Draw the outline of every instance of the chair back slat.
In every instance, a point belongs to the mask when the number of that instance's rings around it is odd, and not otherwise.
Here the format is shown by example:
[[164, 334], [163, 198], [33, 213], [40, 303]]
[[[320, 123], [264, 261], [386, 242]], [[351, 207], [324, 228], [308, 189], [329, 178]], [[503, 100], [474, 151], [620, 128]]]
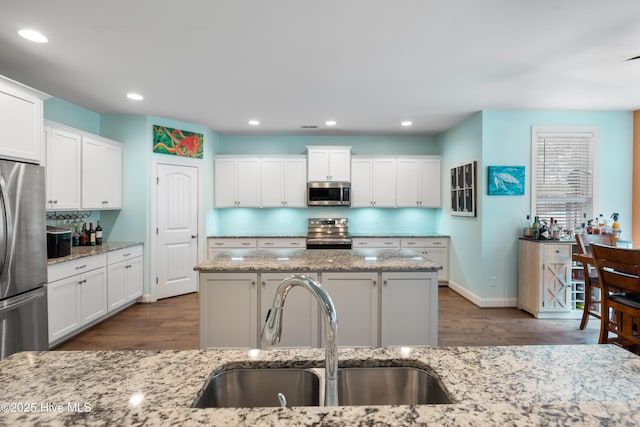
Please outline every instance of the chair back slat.
[[640, 250], [636, 249], [619, 248], [596, 244], [592, 244], [591, 247], [600, 278], [600, 283], [606, 293], [608, 289], [614, 288], [623, 292], [640, 292]]
[[590, 254], [590, 245], [593, 243], [604, 245], [612, 246], [616, 247], [616, 240], [615, 235], [608, 233], [610, 234], [576, 234], [575, 236], [578, 249], [580, 254]]

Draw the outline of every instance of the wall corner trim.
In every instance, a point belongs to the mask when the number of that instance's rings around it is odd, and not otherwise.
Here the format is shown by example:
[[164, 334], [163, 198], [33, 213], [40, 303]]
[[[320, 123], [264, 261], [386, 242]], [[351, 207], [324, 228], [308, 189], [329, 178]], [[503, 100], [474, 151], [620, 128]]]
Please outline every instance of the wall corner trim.
[[449, 279], [449, 287], [454, 291], [480, 308], [514, 307], [515, 308], [517, 304], [517, 298], [483, 298], [470, 291], [459, 284]]

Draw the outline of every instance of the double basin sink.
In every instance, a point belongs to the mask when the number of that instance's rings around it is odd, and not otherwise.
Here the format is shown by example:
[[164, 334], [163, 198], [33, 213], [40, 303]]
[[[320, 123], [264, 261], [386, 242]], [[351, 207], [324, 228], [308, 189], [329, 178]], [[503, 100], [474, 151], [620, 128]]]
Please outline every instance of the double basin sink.
[[[233, 369], [215, 374], [207, 382], [192, 406], [198, 408], [223, 407], [262, 407], [287, 406], [321, 406], [324, 401], [324, 369], [283, 368], [249, 368], [247, 369]], [[436, 376], [422, 369], [410, 367], [389, 367], [353, 368], [348, 367], [338, 369], [338, 401], [340, 406], [346, 406], [444, 404], [453, 403], [444, 387]]]

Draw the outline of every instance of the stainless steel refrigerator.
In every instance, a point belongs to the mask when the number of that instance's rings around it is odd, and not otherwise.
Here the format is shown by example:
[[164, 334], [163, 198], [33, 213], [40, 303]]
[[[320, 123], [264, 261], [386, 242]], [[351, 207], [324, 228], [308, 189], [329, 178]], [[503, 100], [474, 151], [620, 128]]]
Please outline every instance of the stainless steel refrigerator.
[[22, 350], [48, 350], [48, 324], [46, 290], [47, 270], [45, 196], [45, 172], [44, 167], [5, 160], [0, 160], [0, 342], [1, 346], [0, 359]]

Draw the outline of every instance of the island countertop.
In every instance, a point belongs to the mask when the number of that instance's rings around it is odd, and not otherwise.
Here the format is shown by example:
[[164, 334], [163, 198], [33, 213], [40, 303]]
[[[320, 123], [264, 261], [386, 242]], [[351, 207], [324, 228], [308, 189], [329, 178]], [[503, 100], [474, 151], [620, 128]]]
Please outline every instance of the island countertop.
[[339, 249], [333, 250], [329, 249], [309, 250], [304, 249], [260, 250], [239, 249], [221, 252], [193, 268], [201, 273], [212, 272], [239, 272], [258, 271], [262, 272], [277, 271], [305, 272], [312, 271], [436, 271], [442, 269], [441, 265], [427, 259], [415, 251], [404, 249]]
[[164, 351], [24, 352], [12, 355], [0, 363], [2, 415], [0, 423], [8, 425], [252, 425], [446, 425], [637, 425], [640, 408], [640, 357], [612, 345], [576, 345], [570, 346], [441, 347], [360, 349], [341, 348], [339, 354], [340, 366], [411, 366], [425, 369], [437, 375], [454, 403], [437, 405], [262, 408], [190, 408], [209, 376], [223, 370], [245, 367], [324, 367], [324, 351], [319, 349]]

